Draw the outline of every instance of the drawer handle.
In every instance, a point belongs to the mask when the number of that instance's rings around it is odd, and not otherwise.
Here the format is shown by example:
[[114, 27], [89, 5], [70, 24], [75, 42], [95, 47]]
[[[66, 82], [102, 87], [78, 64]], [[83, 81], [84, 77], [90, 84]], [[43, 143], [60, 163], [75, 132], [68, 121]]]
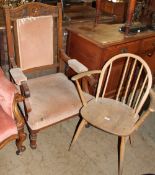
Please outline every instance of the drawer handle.
[[150, 52], [149, 51], [146, 55], [150, 57], [154, 54]]
[[121, 51], [121, 53], [127, 53], [128, 51], [128, 49], [127, 48], [123, 48], [119, 51]]

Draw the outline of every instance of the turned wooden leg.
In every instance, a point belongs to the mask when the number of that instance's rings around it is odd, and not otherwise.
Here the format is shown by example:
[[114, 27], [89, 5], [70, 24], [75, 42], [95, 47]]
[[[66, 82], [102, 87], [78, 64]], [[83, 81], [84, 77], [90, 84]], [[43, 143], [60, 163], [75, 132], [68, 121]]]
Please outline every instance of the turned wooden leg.
[[32, 149], [36, 149], [37, 147], [37, 142], [36, 144], [37, 140], [37, 132], [31, 131], [30, 131], [30, 146]]
[[120, 144], [119, 157], [118, 171], [118, 175], [122, 175], [123, 169], [124, 155], [125, 151], [126, 137], [121, 137]]
[[69, 147], [69, 151], [70, 150], [72, 145], [75, 143], [83, 128], [87, 123], [83, 118], [77, 129], [75, 132], [75, 133], [72, 139], [71, 143]]
[[16, 145], [18, 150], [16, 152], [17, 155], [21, 154], [20, 153], [25, 151], [26, 147], [24, 146], [23, 145], [24, 140], [25, 142], [26, 137], [26, 133], [24, 131], [24, 126], [20, 126], [22, 127], [18, 128], [18, 139], [16, 141]]

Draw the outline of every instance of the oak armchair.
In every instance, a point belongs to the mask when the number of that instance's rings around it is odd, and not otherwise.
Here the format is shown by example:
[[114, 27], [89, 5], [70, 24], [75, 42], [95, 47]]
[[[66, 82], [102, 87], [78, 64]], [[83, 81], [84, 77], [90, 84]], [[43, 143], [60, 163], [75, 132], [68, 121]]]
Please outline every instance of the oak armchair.
[[[48, 5], [36, 2], [28, 3], [16, 8], [6, 8], [5, 11], [8, 47], [10, 64], [10, 73], [13, 80], [20, 88], [21, 94], [25, 97], [24, 104], [24, 109], [23, 111], [30, 136], [30, 145], [34, 150], [37, 146], [36, 142], [37, 138], [37, 133], [41, 130], [56, 123], [77, 115], [82, 104], [75, 86], [74, 85], [63, 72], [64, 65], [69, 65], [76, 73], [87, 71], [87, 68], [76, 60], [68, 57], [62, 48], [62, 10], [60, 2], [56, 6], [52, 5]], [[45, 69], [50, 69], [53, 73], [28, 80], [24, 73], [27, 72], [37, 71], [41, 72]]]
[[22, 117], [21, 118], [21, 114], [19, 111], [17, 104], [23, 100], [23, 98], [18, 92], [14, 85], [6, 78], [1, 68], [0, 69], [0, 149], [2, 149], [5, 145], [11, 141], [16, 140], [17, 151], [16, 153], [18, 154], [24, 151], [25, 150], [25, 146], [23, 146], [23, 143], [26, 138], [26, 134], [24, 132], [24, 121]]

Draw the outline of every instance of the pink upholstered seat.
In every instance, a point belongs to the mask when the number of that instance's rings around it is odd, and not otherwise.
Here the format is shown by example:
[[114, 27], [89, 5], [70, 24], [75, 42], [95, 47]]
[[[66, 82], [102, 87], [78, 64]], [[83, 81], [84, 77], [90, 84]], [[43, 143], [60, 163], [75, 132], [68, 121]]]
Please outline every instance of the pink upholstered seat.
[[[30, 89], [31, 95], [30, 101], [32, 109], [32, 110], [29, 114], [28, 123], [30, 127], [34, 130], [36, 130], [45, 126], [51, 125], [51, 124], [59, 122], [74, 115], [78, 114], [80, 108], [82, 104], [77, 91], [73, 83], [62, 73], [58, 73], [56, 74], [50, 75], [28, 80], [28, 84]], [[46, 97], [47, 98], [43, 98], [43, 93]], [[91, 97], [92, 96], [87, 97], [90, 99]]]
[[14, 120], [5, 112], [4, 111], [0, 105], [0, 143], [9, 137], [13, 135], [16, 135], [17, 133], [17, 127]]

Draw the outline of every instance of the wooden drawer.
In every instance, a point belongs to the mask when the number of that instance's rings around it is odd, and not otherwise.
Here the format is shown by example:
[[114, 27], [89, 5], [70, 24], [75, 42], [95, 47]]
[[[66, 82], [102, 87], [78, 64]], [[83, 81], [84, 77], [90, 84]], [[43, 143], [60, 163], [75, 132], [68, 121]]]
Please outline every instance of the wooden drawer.
[[118, 54], [123, 53], [128, 53], [126, 52], [137, 54], [139, 52], [140, 46], [140, 41], [136, 41], [132, 42], [121, 44], [114, 46], [113, 46], [106, 48], [103, 54], [104, 56], [104, 61], [106, 61], [110, 59], [112, 57]]
[[149, 51], [155, 51], [155, 37], [151, 37], [151, 38], [144, 39], [142, 42], [141, 47], [141, 53], [145, 53]]

